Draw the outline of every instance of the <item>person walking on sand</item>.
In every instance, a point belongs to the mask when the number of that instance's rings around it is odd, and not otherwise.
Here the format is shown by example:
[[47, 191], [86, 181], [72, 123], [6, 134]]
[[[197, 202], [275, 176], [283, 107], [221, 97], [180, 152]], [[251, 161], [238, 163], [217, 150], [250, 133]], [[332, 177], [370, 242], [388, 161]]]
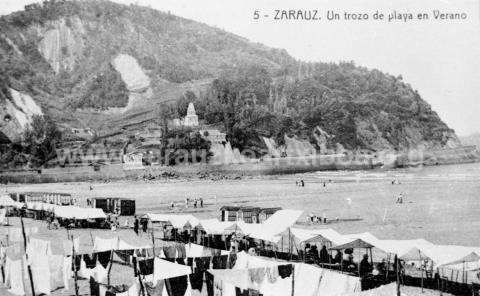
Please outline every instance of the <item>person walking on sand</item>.
[[400, 193], [397, 198], [396, 203], [402, 204], [403, 202], [403, 195], [404, 194]]
[[139, 220], [137, 216], [135, 216], [134, 225], [134, 231], [136, 235], [138, 235], [139, 229]]
[[203, 198], [200, 198], [200, 207], [203, 208]]
[[301, 187], [304, 187], [305, 185], [303, 178], [300, 182], [301, 182]]

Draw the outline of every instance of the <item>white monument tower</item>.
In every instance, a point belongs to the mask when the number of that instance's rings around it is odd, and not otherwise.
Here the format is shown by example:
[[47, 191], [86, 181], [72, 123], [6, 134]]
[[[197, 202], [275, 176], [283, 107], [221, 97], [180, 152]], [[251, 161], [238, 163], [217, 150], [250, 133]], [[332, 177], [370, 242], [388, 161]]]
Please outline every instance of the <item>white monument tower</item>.
[[185, 126], [191, 127], [195, 127], [198, 126], [198, 117], [196, 114], [194, 106], [192, 102], [190, 102], [188, 106], [186, 118], [185, 116], [183, 124]]

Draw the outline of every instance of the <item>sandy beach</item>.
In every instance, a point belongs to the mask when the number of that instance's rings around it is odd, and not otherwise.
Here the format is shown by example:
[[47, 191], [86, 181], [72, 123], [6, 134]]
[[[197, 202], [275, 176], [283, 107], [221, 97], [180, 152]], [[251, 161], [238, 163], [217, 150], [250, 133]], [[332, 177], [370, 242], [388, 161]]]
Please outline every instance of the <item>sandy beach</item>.
[[[368, 231], [382, 239], [397, 239], [424, 238], [434, 243], [474, 246], [480, 245], [479, 228], [480, 202], [477, 197], [480, 187], [480, 164], [469, 164], [460, 166], [445, 166], [411, 170], [353, 172], [322, 172], [306, 174], [273, 176], [235, 180], [213, 181], [172, 180], [150, 181], [121, 181], [102, 183], [9, 184], [3, 189], [9, 192], [36, 191], [63, 192], [75, 195], [83, 202], [87, 197], [102, 196], [113, 196], [135, 198], [137, 205], [137, 213], [158, 212], [190, 213], [200, 218], [219, 217], [219, 208], [224, 205], [242, 205], [279, 206], [285, 208], [305, 210], [304, 215], [298, 223], [305, 227], [330, 227], [341, 233], [351, 233]], [[90, 250], [93, 246], [93, 238], [97, 235], [105, 237], [110, 235], [133, 236], [133, 231], [129, 229], [118, 230], [115, 234], [108, 230], [94, 230], [76, 229], [69, 233], [81, 237], [81, 249]], [[39, 237], [59, 242], [67, 238], [66, 229], [48, 230], [45, 222], [25, 219], [26, 226], [35, 226], [40, 227]], [[112, 271], [112, 283], [128, 283], [133, 277], [129, 276], [131, 270], [123, 265], [115, 264]], [[306, 216], [311, 213], [328, 216], [331, 223], [310, 225], [305, 222]], [[184, 207], [187, 198], [204, 198], [204, 208]], [[88, 281], [80, 280], [80, 295], [88, 295]], [[56, 291], [52, 295], [74, 295], [74, 290]], [[401, 193], [405, 196], [403, 205], [395, 203], [395, 196]], [[419, 289], [408, 287], [408, 295], [421, 294]], [[19, 218], [10, 218], [11, 225], [19, 226]], [[301, 179], [305, 181], [305, 187], [297, 187], [295, 182]], [[0, 295], [8, 295], [6, 291], [0, 289]], [[169, 208], [172, 202], [176, 204], [174, 209]], [[400, 184], [391, 184], [394, 179]], [[145, 235], [141, 239], [150, 239]]]
[[[102, 183], [13, 184], [2, 187], [9, 192], [36, 191], [61, 192], [70, 193], [84, 201], [88, 197], [100, 196], [123, 197], [136, 199], [137, 214], [152, 212], [161, 212], [190, 213], [199, 218], [208, 218], [219, 217], [221, 205], [277, 206], [287, 209], [296, 209], [305, 211], [300, 222], [305, 221], [307, 214], [326, 215], [331, 222], [326, 225], [316, 225], [308, 227], [330, 227], [341, 233], [369, 232], [382, 239], [399, 239], [424, 238], [436, 244], [453, 244], [471, 246], [479, 246], [480, 212], [480, 201], [477, 196], [480, 191], [480, 163], [388, 171], [322, 172], [305, 174], [268, 176], [238, 180], [209, 181], [195, 180], [121, 181]], [[185, 207], [185, 198], [204, 198], [204, 208]], [[403, 205], [395, 203], [396, 196], [401, 193], [405, 196]], [[305, 180], [305, 187], [299, 187], [294, 184], [299, 179]], [[174, 211], [170, 207], [172, 201], [176, 205]], [[393, 180], [397, 180], [400, 184], [391, 185]]]

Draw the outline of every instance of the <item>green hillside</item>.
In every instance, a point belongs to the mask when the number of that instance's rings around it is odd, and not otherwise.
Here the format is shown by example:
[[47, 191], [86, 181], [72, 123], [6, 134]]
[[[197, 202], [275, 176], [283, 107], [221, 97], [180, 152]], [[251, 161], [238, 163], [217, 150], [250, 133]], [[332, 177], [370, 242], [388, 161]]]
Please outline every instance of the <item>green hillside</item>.
[[[449, 128], [411, 86], [398, 77], [357, 66], [350, 62], [336, 64], [300, 62], [289, 56], [285, 50], [273, 49], [210, 26], [145, 7], [134, 5], [127, 6], [105, 1], [60, 1], [56, 0], [28, 6], [24, 10], [0, 17], [0, 100], [8, 100], [10, 88], [30, 95], [57, 124], [65, 126], [94, 128], [100, 136], [121, 131], [123, 126], [134, 125], [139, 130], [152, 119], [160, 119], [167, 105], [176, 106], [176, 102], [188, 92], [192, 93], [200, 118], [207, 123], [223, 127], [234, 147], [260, 149], [265, 148], [261, 136], [271, 137], [279, 144], [283, 143], [285, 135], [297, 137], [318, 146], [314, 131], [319, 129], [328, 134], [327, 147], [332, 148], [339, 144], [346, 148], [376, 150], [418, 147], [441, 147], [458, 143], [454, 131]], [[130, 57], [139, 67], [140, 75], [133, 75], [128, 82], [118, 67], [127, 67], [128, 58], [118, 62], [120, 55]], [[182, 114], [169, 114], [174, 117]]]

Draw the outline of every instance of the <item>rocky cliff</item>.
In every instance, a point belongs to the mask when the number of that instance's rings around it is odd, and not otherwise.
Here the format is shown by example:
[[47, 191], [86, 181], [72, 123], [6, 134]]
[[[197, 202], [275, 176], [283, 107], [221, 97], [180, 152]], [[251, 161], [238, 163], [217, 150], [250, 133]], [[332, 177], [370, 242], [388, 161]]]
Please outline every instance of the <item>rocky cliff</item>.
[[[286, 145], [308, 153], [338, 144], [349, 149], [362, 148], [374, 150], [407, 148], [411, 146], [433, 147], [454, 146], [459, 143], [453, 131], [445, 125], [427, 103], [407, 84], [395, 77], [349, 64], [342, 65], [298, 62], [283, 50], [269, 48], [216, 28], [152, 9], [135, 5], [126, 6], [106, 1], [50, 1], [27, 6], [24, 10], [0, 18], [0, 85], [2, 91], [1, 114], [3, 120], [0, 130], [5, 138], [17, 141], [31, 114], [46, 113], [64, 126], [93, 128], [99, 135], [123, 132], [134, 125], [141, 129], [143, 125], [159, 117], [165, 102], [174, 102], [188, 91], [198, 94], [200, 107], [199, 116], [211, 124], [222, 124], [235, 118], [223, 118], [218, 114], [227, 114], [224, 103], [215, 101], [227, 92], [238, 94], [237, 101], [265, 111], [262, 118], [271, 118], [269, 122], [248, 118], [237, 118], [238, 123], [244, 126], [225, 126], [233, 149], [258, 145], [266, 147], [262, 134], [274, 140], [276, 146]], [[223, 76], [240, 66], [259, 69], [245, 81], [240, 77]], [[325, 130], [331, 137], [320, 145], [309, 133], [318, 128]], [[230, 81], [226, 88], [218, 89], [221, 79]], [[246, 137], [236, 132], [236, 128], [250, 132]]]

